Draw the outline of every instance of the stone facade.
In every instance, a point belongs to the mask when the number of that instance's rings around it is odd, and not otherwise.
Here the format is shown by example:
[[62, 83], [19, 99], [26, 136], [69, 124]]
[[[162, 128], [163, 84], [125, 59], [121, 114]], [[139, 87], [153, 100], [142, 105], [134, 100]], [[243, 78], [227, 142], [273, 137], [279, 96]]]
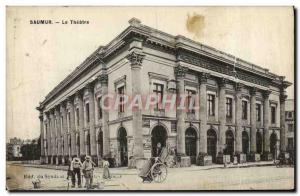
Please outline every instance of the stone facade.
[[[198, 156], [205, 157], [211, 157], [213, 162], [223, 162], [224, 158], [236, 155], [243, 161], [247, 155], [247, 160], [269, 159], [275, 147], [277, 152], [286, 152], [285, 137], [285, 89], [292, 84], [284, 80], [283, 76], [276, 75], [267, 70], [230, 55], [181, 36], [173, 36], [144, 25], [137, 19], [133, 18], [129, 22], [129, 27], [107, 45], [100, 47], [49, 93], [39, 106], [40, 115], [42, 146], [41, 162], [51, 164], [66, 164], [72, 156], [80, 156], [91, 155], [95, 163], [100, 163], [102, 158], [109, 158], [115, 162], [117, 166], [127, 166], [133, 160], [148, 158], [157, 155], [157, 146], [168, 146], [182, 161], [181, 166], [193, 164]], [[158, 106], [145, 110], [135, 106], [131, 109], [122, 106], [122, 99], [117, 107], [109, 110], [103, 109], [101, 104], [109, 105], [106, 96], [124, 94], [131, 96], [136, 95], [149, 95], [155, 93], [172, 96], [190, 95], [195, 101], [193, 110], [177, 107], [173, 110]]]
[[294, 99], [287, 99], [285, 106], [286, 116], [285, 115], [286, 121], [285, 120], [286, 138], [286, 145], [287, 151], [294, 153], [295, 143], [295, 114], [294, 105], [295, 107]]

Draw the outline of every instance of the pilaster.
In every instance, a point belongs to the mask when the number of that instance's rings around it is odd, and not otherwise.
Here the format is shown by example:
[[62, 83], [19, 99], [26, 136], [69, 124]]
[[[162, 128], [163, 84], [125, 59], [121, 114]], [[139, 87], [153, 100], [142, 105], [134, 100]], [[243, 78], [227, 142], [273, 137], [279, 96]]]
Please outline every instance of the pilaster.
[[256, 93], [257, 89], [255, 88], [251, 88], [250, 91], [251, 98], [250, 103], [250, 121], [251, 125], [250, 136], [250, 152], [253, 154], [255, 154], [257, 150], [256, 147]]
[[235, 104], [236, 114], [235, 116], [236, 120], [236, 132], [235, 136], [236, 142], [236, 147], [235, 152], [238, 154], [242, 152], [242, 130], [243, 132], [242, 123], [242, 89], [244, 86], [243, 84], [239, 83], [237, 83], [236, 86]]
[[207, 153], [207, 87], [207, 79], [209, 78], [209, 74], [207, 73], [201, 73], [199, 76], [199, 81], [200, 85], [199, 96], [200, 104], [199, 102], [200, 111], [199, 109], [200, 115], [199, 113], [200, 121], [200, 147], [199, 151], [204, 154]]
[[[109, 118], [109, 111], [106, 109], [102, 109], [102, 122], [103, 140], [103, 155], [106, 156], [110, 156], [110, 143], [109, 128], [108, 124]], [[105, 70], [104, 69], [102, 74], [98, 76], [98, 79], [101, 84], [102, 94], [102, 96], [104, 96], [108, 94], [108, 75]], [[107, 106], [108, 106], [108, 99], [105, 99], [103, 103], [101, 103], [102, 105]]]
[[219, 122], [220, 123], [219, 128], [219, 143], [218, 156], [223, 156], [223, 153], [226, 142], [226, 135], [225, 137], [226, 129], [226, 105], [225, 107], [226, 101], [226, 83], [228, 83], [228, 80], [224, 78], [218, 78], [219, 94], [218, 114]]
[[[145, 55], [140, 52], [142, 51], [136, 52], [138, 51], [132, 51], [127, 57], [130, 63], [131, 67], [132, 90], [132, 94], [133, 98], [136, 95], [141, 95], [141, 69], [143, 60], [145, 56]], [[140, 108], [135, 106], [134, 108], [130, 108], [132, 109], [133, 119], [132, 124], [133, 122], [133, 130], [134, 148], [133, 153], [134, 157], [144, 157], [143, 141], [142, 126], [142, 113]]]
[[269, 96], [271, 92], [271, 91], [268, 90], [263, 92], [264, 104], [264, 110], [263, 114], [264, 114], [263, 120], [264, 130], [264, 154], [269, 153], [270, 151], [270, 141], [269, 128], [270, 124], [269, 119], [270, 121], [269, 112], [270, 114]]
[[185, 99], [184, 94], [185, 96], [184, 85], [184, 77], [188, 70], [188, 68], [184, 67], [178, 63], [174, 70], [175, 75], [177, 82], [177, 97], [178, 103], [176, 115], [177, 119], [177, 153], [181, 156], [185, 156], [185, 120], [186, 112], [185, 108], [181, 107], [182, 98], [183, 99]]

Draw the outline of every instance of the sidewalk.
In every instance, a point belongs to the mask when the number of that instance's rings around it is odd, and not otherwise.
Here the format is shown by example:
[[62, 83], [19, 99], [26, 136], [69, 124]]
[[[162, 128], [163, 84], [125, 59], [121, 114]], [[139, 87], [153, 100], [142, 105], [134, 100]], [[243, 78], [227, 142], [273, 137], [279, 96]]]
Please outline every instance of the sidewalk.
[[[273, 161], [262, 161], [258, 162], [250, 162], [242, 164], [235, 165], [231, 164], [228, 164], [225, 168], [223, 164], [215, 164], [207, 166], [202, 166], [192, 165], [191, 167], [167, 168], [170, 170], [175, 170], [194, 171], [205, 170], [220, 169], [241, 168], [251, 167], [272, 166], [274, 165]], [[40, 168], [47, 169], [51, 169], [67, 171], [69, 166], [44, 165], [25, 164], [13, 163], [7, 163], [10, 164], [17, 165], [21, 165], [25, 167]], [[137, 169], [129, 169], [126, 167], [120, 167], [116, 168], [110, 168], [110, 171], [115, 174], [124, 175], [137, 175], [138, 171]], [[104, 169], [100, 168], [96, 168], [96, 172], [100, 172]]]

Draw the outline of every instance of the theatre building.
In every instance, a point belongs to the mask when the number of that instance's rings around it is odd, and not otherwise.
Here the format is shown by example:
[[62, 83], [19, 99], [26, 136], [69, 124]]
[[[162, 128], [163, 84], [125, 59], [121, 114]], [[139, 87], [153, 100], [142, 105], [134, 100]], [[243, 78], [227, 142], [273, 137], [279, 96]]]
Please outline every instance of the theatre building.
[[[138, 19], [132, 18], [129, 22], [129, 26], [107, 45], [101, 46], [93, 53], [47, 95], [37, 108], [40, 112], [41, 150], [41, 161], [45, 164], [67, 164], [72, 156], [83, 157], [90, 154], [96, 164], [104, 157], [114, 160], [117, 166], [127, 166], [130, 162], [149, 158], [157, 155], [160, 147], [166, 147], [178, 156], [183, 166], [196, 163], [199, 155], [210, 158], [216, 163], [223, 163], [225, 155], [237, 156], [240, 161], [250, 161], [269, 160], [280, 152], [286, 152], [285, 107], [285, 101], [287, 97], [284, 90], [292, 84], [283, 77], [272, 73], [267, 69], [260, 67], [231, 55], [194, 41], [180, 35], [174, 36], [144, 25]], [[151, 95], [160, 100], [165, 96], [177, 96], [176, 105], [183, 95], [187, 95], [183, 107], [170, 108], [158, 103], [149, 108], [134, 106], [130, 108], [125, 105], [125, 95], [132, 97], [139, 95], [146, 97]], [[109, 109], [102, 107], [110, 105], [109, 96], [119, 95], [113, 107]]]

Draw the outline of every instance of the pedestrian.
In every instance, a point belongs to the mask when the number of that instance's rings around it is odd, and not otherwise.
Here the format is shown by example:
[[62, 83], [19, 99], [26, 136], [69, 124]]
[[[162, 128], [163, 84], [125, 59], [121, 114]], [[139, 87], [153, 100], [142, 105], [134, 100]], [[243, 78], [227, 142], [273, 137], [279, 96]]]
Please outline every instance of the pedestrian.
[[110, 179], [111, 177], [109, 169], [109, 163], [107, 159], [105, 157], [103, 164], [103, 179]]
[[76, 178], [77, 175], [77, 180], [78, 188], [81, 188], [81, 170], [82, 164], [79, 158], [75, 157], [74, 157], [71, 163], [70, 169], [72, 173], [72, 188], [76, 187], [75, 186]]
[[86, 188], [88, 189], [92, 189], [93, 179], [93, 172], [95, 164], [91, 159], [91, 157], [86, 155], [85, 160], [83, 163], [82, 169], [86, 182]]

